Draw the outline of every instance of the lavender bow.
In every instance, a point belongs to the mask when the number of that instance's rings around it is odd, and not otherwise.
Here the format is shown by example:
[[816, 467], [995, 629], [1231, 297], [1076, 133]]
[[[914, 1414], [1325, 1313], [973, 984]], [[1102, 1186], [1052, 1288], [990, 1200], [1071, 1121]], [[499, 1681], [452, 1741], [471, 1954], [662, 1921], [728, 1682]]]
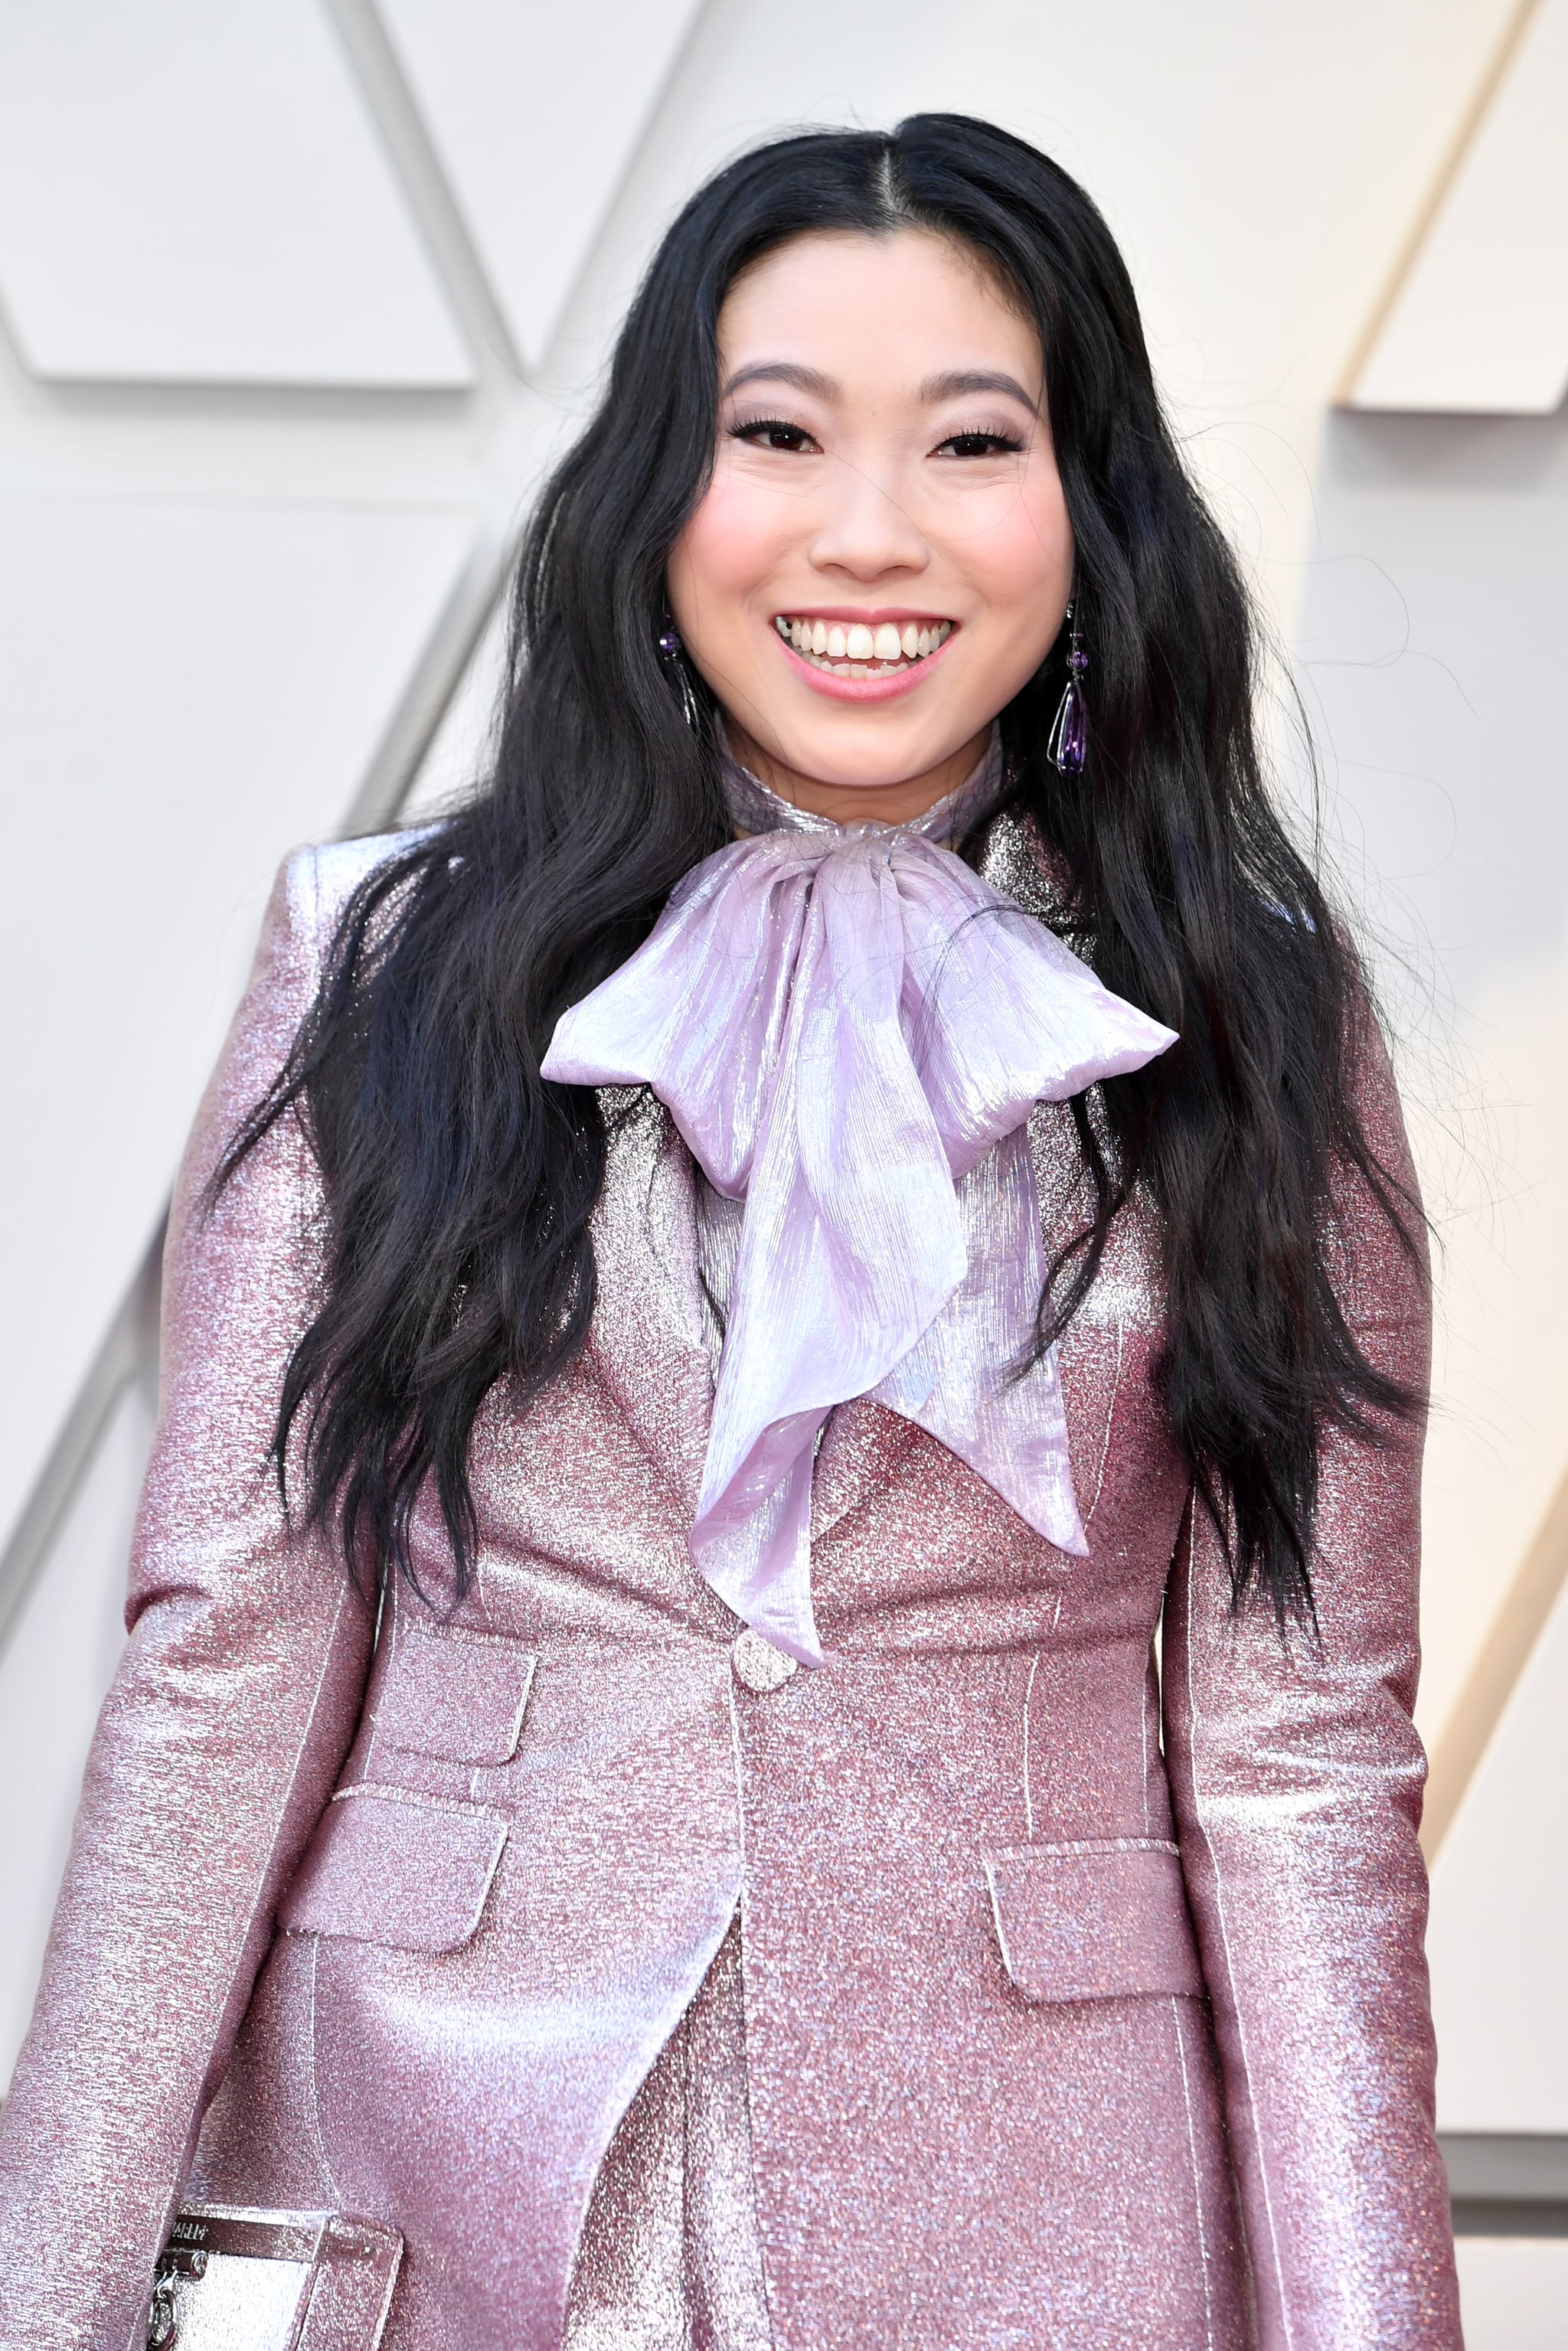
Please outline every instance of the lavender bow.
[[1061, 1550], [1087, 1550], [1073, 1492], [1055, 1349], [1023, 1379], [1011, 1375], [1028, 1349], [1043, 1276], [1043, 1246], [1026, 1124], [1030, 1107], [1141, 1066], [1175, 1041], [1174, 1034], [1111, 994], [1061, 941], [917, 827], [794, 825], [723, 848], [679, 883], [643, 947], [558, 1023], [542, 1073], [563, 1083], [649, 1083], [716, 1189], [746, 1204], [692, 1549], [700, 1572], [739, 1617], [803, 1664], [823, 1662], [810, 1601], [810, 1521], [814, 1440], [834, 1405], [868, 1393], [940, 1438]]

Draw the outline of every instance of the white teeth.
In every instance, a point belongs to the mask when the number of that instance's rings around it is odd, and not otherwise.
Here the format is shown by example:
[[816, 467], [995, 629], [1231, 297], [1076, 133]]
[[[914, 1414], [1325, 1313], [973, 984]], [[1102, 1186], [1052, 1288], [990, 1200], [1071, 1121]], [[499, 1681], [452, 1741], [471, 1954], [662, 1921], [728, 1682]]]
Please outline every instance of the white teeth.
[[828, 622], [820, 618], [791, 617], [778, 614], [774, 624], [781, 637], [799, 653], [833, 668], [840, 674], [859, 677], [893, 674], [901, 664], [925, 658], [947, 640], [954, 624], [946, 620], [923, 625], [912, 620], [902, 624], [887, 622], [879, 624]]

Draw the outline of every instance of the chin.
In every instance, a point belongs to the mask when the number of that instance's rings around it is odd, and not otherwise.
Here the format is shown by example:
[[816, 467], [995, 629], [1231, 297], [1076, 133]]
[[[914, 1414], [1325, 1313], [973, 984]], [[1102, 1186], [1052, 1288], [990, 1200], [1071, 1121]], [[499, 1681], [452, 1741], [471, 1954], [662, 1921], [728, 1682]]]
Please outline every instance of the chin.
[[810, 777], [827, 786], [861, 789], [898, 786], [932, 770], [951, 756], [979, 726], [972, 727], [955, 737], [946, 728], [938, 733], [892, 728], [873, 724], [870, 710], [827, 729], [779, 727], [774, 734], [779, 757], [796, 773]]

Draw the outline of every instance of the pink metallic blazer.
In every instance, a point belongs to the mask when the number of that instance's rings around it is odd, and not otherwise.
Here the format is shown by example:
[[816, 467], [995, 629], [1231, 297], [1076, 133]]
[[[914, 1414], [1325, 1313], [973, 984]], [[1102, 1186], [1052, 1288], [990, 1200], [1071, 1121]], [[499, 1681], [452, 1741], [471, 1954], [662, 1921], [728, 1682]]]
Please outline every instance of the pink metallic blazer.
[[[252, 2204], [333, 2205], [400, 2226], [409, 2250], [387, 2340], [392, 2351], [550, 2351], [560, 2340], [574, 2252], [595, 2175], [621, 2117], [741, 1908], [758, 2213], [776, 2339], [797, 2351], [1158, 2346], [1158, 2351], [1405, 2351], [1459, 2345], [1444, 2173], [1434, 2139], [1415, 1732], [1418, 1439], [1329, 1440], [1315, 1573], [1322, 1640], [1281, 1642], [1265, 1609], [1231, 1615], [1222, 1562], [1150, 1387], [1162, 1311], [1152, 1231], [1128, 1215], [1061, 1354], [1088, 1560], [1058, 1553], [934, 1439], [875, 1405], [848, 1405], [830, 1423], [815, 1473], [814, 1593], [830, 1665], [757, 1690], [731, 1667], [737, 1626], [687, 1552], [713, 1392], [695, 1265], [693, 1164], [655, 1102], [619, 1133], [597, 1224], [601, 1296], [588, 1353], [524, 1422], [493, 1396], [476, 1444], [482, 1568], [462, 1608], [445, 1614], [395, 1593], [376, 1632], [325, 1544], [290, 1534], [264, 1461], [281, 1370], [312, 1297], [319, 1181], [298, 1130], [276, 1131], [204, 1220], [196, 1196], [223, 1142], [280, 1064], [345, 894], [385, 844], [301, 853], [279, 881], [254, 979], [192, 1142], [169, 1250], [164, 1401], [131, 1571], [131, 1646], [101, 1718], [36, 2014], [0, 2132], [0, 2344], [17, 2351], [126, 2351], [141, 2344], [152, 2264], [183, 2190]], [[1345, 1295], [1377, 1359], [1418, 1380], [1427, 1359], [1425, 1286], [1366, 1216], [1350, 1232]], [[1030, 1124], [1048, 1223], [1075, 1216], [1076, 1152], [1064, 1110]], [[1374, 1135], [1403, 1164], [1397, 1102], [1381, 1061], [1363, 1074]], [[987, 868], [1016, 891], [1020, 829], [1000, 819]], [[434, 1519], [420, 1528], [420, 1576], [440, 1596], [445, 1552]]]

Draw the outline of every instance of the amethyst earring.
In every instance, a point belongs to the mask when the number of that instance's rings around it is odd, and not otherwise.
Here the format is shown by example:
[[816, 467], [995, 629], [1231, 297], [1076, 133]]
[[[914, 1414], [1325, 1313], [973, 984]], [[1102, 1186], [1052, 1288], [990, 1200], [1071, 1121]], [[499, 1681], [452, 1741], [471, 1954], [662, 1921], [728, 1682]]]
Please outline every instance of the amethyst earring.
[[661, 631], [656, 642], [661, 664], [672, 692], [678, 703], [686, 726], [695, 734], [701, 730], [702, 714], [683, 645], [672, 612], [666, 603], [664, 611]]
[[1082, 645], [1075, 601], [1068, 604], [1066, 616], [1071, 624], [1070, 646], [1067, 659], [1068, 681], [1048, 737], [1047, 755], [1061, 774], [1076, 776], [1082, 773], [1085, 759], [1087, 735], [1087, 713], [1082, 681], [1090, 663]]

